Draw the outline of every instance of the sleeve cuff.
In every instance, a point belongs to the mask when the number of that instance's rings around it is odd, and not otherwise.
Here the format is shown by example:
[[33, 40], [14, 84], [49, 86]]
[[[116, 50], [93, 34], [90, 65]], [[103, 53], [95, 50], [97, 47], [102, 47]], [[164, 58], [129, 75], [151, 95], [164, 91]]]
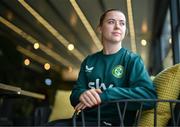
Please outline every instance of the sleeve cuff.
[[108, 100], [107, 97], [106, 93], [102, 93], [101, 95], [100, 93], [100, 98], [102, 103], [107, 101]]

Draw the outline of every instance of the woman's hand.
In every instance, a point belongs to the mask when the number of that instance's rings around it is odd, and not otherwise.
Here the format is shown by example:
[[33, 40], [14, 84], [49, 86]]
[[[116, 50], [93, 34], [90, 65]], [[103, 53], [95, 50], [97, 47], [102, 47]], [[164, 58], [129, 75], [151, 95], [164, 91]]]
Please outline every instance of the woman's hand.
[[75, 110], [78, 111], [82, 110], [86, 108], [86, 105], [81, 102], [76, 105]]
[[81, 94], [80, 99], [80, 103], [77, 104], [75, 108], [76, 111], [82, 110], [86, 108], [87, 107], [91, 107], [97, 105], [101, 103], [101, 100], [99, 94], [103, 92], [99, 89], [91, 89], [89, 90], [88, 90]]
[[87, 107], [91, 107], [97, 105], [101, 103], [101, 100], [99, 94], [103, 92], [99, 89], [91, 89], [86, 91], [80, 95], [80, 102], [82, 102], [77, 105], [78, 109], [84, 107], [82, 108]]

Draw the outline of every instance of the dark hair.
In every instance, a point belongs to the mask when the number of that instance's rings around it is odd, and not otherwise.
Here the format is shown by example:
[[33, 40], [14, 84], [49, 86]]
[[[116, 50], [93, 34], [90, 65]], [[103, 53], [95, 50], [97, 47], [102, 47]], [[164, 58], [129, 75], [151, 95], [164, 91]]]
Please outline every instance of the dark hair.
[[99, 26], [102, 26], [104, 19], [107, 13], [113, 11], [118, 11], [124, 14], [121, 10], [117, 9], [110, 9], [108, 10], [107, 10], [101, 15], [99, 23]]

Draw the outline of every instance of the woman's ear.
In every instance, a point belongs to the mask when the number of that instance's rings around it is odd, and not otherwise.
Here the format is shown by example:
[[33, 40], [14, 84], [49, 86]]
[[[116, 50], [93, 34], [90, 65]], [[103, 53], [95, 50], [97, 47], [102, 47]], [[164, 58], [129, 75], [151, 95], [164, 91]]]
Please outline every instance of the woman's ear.
[[100, 28], [99, 32], [101, 35], [102, 32]]
[[97, 31], [100, 35], [102, 33], [101, 28], [99, 25], [97, 28]]

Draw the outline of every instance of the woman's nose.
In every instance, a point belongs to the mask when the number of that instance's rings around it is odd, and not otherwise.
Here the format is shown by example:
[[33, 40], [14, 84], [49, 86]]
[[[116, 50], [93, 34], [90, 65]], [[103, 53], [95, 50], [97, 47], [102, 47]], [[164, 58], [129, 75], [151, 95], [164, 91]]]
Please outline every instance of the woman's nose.
[[120, 26], [119, 22], [116, 22], [115, 24], [115, 28], [120, 28]]

